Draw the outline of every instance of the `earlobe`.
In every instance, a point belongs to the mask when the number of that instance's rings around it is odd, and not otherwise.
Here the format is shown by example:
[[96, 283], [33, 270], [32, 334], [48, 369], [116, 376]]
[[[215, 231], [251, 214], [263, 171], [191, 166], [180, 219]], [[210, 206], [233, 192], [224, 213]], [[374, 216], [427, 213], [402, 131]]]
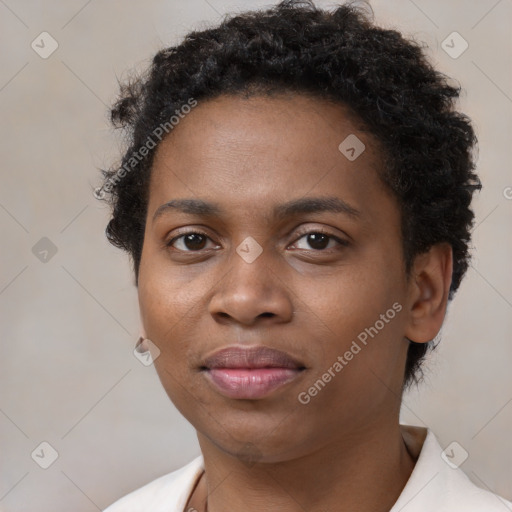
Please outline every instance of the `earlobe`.
[[445, 242], [431, 247], [427, 252], [417, 256], [414, 262], [409, 282], [408, 323], [405, 335], [408, 339], [418, 343], [423, 343], [431, 341], [437, 335], [444, 321], [452, 277], [453, 261], [452, 247]]

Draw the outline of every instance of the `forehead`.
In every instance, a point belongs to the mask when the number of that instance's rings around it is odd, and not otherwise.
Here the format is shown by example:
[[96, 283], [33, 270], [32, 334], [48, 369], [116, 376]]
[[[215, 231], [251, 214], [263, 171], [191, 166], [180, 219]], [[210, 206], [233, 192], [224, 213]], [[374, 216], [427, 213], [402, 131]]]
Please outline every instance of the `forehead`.
[[[226, 95], [200, 103], [175, 126], [172, 132], [160, 143], [154, 159], [150, 187], [150, 212], [174, 197], [210, 197], [245, 206], [247, 210], [290, 197], [299, 197], [311, 192], [315, 195], [340, 195], [349, 202], [366, 193], [371, 195], [371, 189], [382, 188], [378, 175], [381, 165], [381, 154], [376, 139], [364, 129], [359, 119], [344, 105], [304, 95], [281, 94], [276, 96], [253, 96], [248, 98]], [[360, 154], [354, 159], [348, 159], [346, 140]]]
[[[338, 156], [338, 145], [347, 135], [356, 134], [368, 139], [372, 137], [364, 131], [362, 122], [351, 110], [348, 106], [323, 99], [300, 94], [283, 93], [273, 96], [252, 96], [248, 98], [226, 94], [213, 99], [198, 102], [198, 106], [182, 118], [160, 145], [157, 151], [157, 156], [163, 156], [167, 159], [202, 159], [229, 149], [241, 156], [245, 152], [255, 161], [258, 157], [263, 160], [271, 156], [267, 151], [272, 151], [283, 157], [302, 161], [305, 157], [307, 162], [315, 162], [327, 147], [333, 155]], [[372, 146], [376, 146], [375, 139]], [[172, 151], [165, 150], [172, 147]]]

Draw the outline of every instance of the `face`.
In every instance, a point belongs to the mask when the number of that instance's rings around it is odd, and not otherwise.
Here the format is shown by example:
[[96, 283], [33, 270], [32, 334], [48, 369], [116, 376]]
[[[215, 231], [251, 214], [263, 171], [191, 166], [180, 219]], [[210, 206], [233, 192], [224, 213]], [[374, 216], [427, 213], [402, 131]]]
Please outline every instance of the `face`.
[[[154, 160], [138, 286], [140, 312], [146, 335], [161, 352], [155, 361], [157, 373], [170, 399], [200, 434], [226, 452], [238, 455], [250, 445], [262, 461], [275, 462], [302, 456], [352, 433], [375, 428], [384, 420], [398, 413], [407, 346], [405, 335], [407, 287], [403, 258], [398, 205], [378, 177], [382, 157], [375, 139], [359, 129], [359, 124], [345, 107], [301, 95], [257, 96], [246, 99], [226, 95], [198, 104], [160, 144]], [[211, 358], [218, 350], [235, 346], [239, 348], [267, 347], [285, 353], [285, 359], [264, 354], [272, 364], [247, 377], [255, 368], [232, 363], [251, 359], [231, 351], [222, 368], [213, 367]], [[355, 136], [366, 146], [363, 152], [358, 154]], [[351, 144], [338, 148], [349, 135]]]

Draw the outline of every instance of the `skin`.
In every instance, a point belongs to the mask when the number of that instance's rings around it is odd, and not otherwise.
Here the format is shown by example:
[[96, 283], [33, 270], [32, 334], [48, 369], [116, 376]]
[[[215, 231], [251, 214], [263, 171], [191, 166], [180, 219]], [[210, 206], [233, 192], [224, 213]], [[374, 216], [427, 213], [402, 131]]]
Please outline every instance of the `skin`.
[[[450, 247], [442, 243], [416, 258], [411, 274], [406, 276], [403, 258], [398, 204], [378, 176], [382, 154], [377, 142], [345, 106], [304, 95], [285, 94], [271, 97], [255, 96], [248, 98], [224, 95], [198, 104], [160, 145], [154, 159], [138, 286], [139, 301], [144, 333], [161, 352], [154, 365], [170, 399], [196, 430], [206, 469], [186, 506], [213, 512], [232, 510], [326, 511], [343, 509], [355, 512], [388, 511], [398, 498], [416, 463], [406, 448], [398, 422], [408, 338], [420, 343], [433, 339], [441, 327], [445, 314], [452, 269]], [[290, 353], [307, 367], [298, 378], [259, 400], [225, 398], [215, 390], [200, 371], [202, 360], [216, 350], [232, 344], [269, 346]], [[309, 389], [351, 345], [364, 329], [374, 325], [397, 302], [402, 308], [307, 405], [297, 401], [298, 394]], [[338, 197], [360, 213], [356, 216], [328, 211], [301, 213], [280, 220], [271, 217], [274, 206], [304, 197]], [[216, 202], [223, 212], [220, 216], [205, 216], [168, 209], [153, 221], [157, 208], [177, 197]], [[349, 161], [337, 148], [349, 134], [355, 134], [367, 147], [355, 161]], [[250, 235], [264, 250], [256, 260], [248, 264], [235, 250]], [[320, 230], [328, 232], [323, 248], [311, 244], [307, 234]], [[206, 233], [187, 244], [183, 237], [166, 246], [171, 239], [187, 232]]]

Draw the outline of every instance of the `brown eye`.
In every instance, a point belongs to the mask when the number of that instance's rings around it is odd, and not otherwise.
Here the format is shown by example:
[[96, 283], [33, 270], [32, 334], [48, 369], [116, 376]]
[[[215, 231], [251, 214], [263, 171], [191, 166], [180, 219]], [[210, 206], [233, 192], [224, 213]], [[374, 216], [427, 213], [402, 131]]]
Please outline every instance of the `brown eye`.
[[314, 249], [321, 250], [327, 248], [329, 241], [330, 241], [328, 236], [322, 233], [311, 233], [306, 236], [307, 243]]
[[[302, 235], [299, 239], [294, 245], [299, 249], [302, 249], [320, 251], [338, 246], [347, 246], [349, 243], [331, 234], [321, 231], [315, 230], [317, 231], [311, 231]], [[303, 239], [306, 240], [305, 247], [297, 247], [298, 242]]]
[[[171, 239], [166, 245], [174, 248], [181, 251], [188, 252], [192, 252], [199, 251], [205, 249], [205, 245], [206, 245], [209, 238], [206, 234], [199, 232], [188, 232], [190, 233], [185, 233]], [[175, 245], [176, 241], [178, 243]]]

